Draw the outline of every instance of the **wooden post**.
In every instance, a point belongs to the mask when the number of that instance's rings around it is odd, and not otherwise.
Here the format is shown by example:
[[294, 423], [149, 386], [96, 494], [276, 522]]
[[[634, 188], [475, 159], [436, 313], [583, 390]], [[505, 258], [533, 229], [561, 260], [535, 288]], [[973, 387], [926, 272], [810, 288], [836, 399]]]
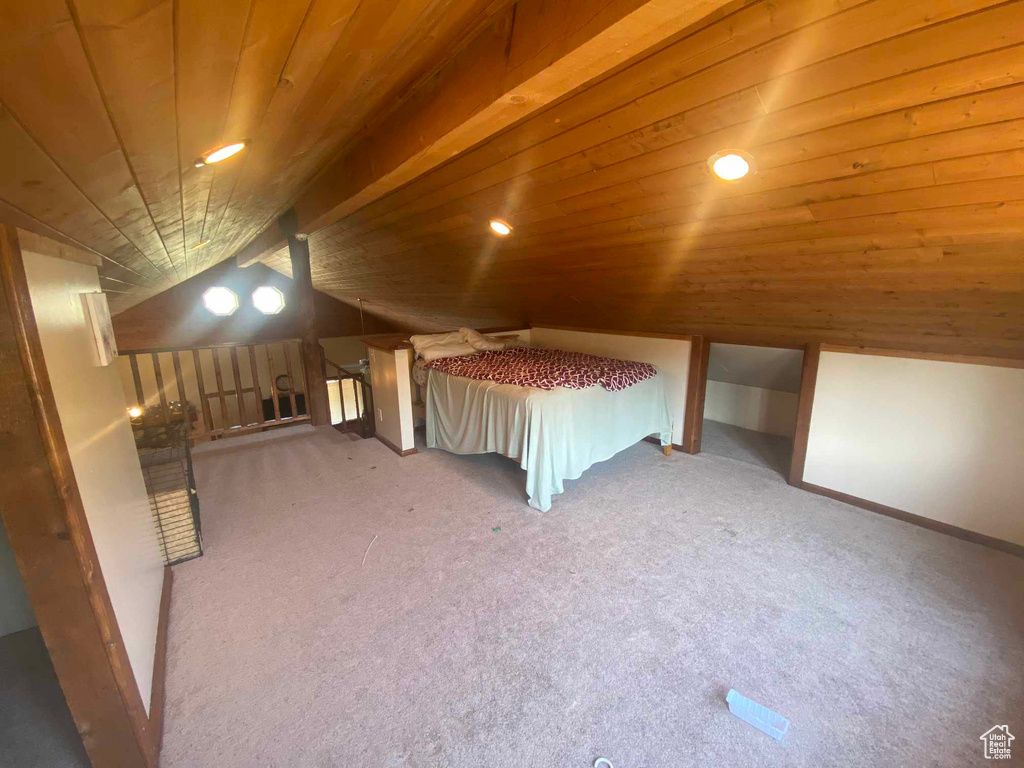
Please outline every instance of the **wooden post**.
[[315, 321], [314, 296], [312, 284], [308, 242], [305, 236], [297, 232], [297, 219], [293, 210], [289, 210], [279, 220], [280, 227], [288, 242], [297, 311], [300, 323], [300, 354], [307, 385], [306, 389], [307, 409], [313, 426], [330, 425], [328, 396]]
[[816, 382], [821, 348], [821, 343], [807, 343], [804, 350], [797, 416], [790, 470], [788, 480], [789, 484], [800, 487], [802, 485]]
[[685, 411], [682, 449], [689, 454], [698, 454], [701, 450], [703, 417], [706, 391], [710, 344], [704, 336], [694, 335], [691, 339], [691, 345]]
[[157, 743], [138, 690], [93, 543], [47, 371], [31, 302], [17, 235], [11, 226], [0, 223], [0, 390], [0, 492], [4, 499], [0, 512], [36, 618], [66, 700], [92, 764], [128, 768], [155, 768]]

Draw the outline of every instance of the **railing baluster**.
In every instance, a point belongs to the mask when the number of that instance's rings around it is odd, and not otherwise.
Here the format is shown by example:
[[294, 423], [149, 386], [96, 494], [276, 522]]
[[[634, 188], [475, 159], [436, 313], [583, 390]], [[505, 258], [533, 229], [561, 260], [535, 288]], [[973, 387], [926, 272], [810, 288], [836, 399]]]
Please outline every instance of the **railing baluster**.
[[[289, 382], [289, 399], [291, 410], [291, 417], [294, 418], [298, 416], [295, 393], [295, 379], [293, 373], [293, 369], [289, 347], [289, 343], [283, 343], [282, 347], [284, 351], [286, 367], [286, 371]], [[308, 414], [309, 405], [307, 392], [306, 399], [306, 408]], [[302, 363], [301, 354], [300, 356], [300, 366]]]
[[229, 351], [239, 414], [240, 427], [248, 426], [248, 421], [244, 401], [244, 394], [242, 390], [239, 365], [237, 353], [237, 347], [231, 346]]
[[133, 353], [129, 355], [129, 360], [135, 389], [136, 395], [136, 403], [139, 408], [145, 409], [146, 405], [136, 354]]
[[151, 353], [156, 384], [159, 396], [161, 410], [161, 414], [165, 424], [169, 423], [169, 412], [159, 360], [159, 353]]
[[231, 424], [228, 415], [226, 400], [223, 382], [218, 348], [213, 348], [211, 351], [213, 355], [213, 361], [216, 385], [217, 385], [217, 395], [219, 399], [222, 424], [222, 428], [227, 429]]
[[268, 365], [268, 370], [270, 375], [272, 391], [272, 397], [275, 423], [280, 422], [281, 420], [279, 397], [274, 366], [273, 359], [269, 343], [265, 346]]
[[201, 408], [204, 424], [204, 432], [209, 433], [213, 431], [214, 425], [208, 398], [205, 391], [200, 353], [200, 349], [193, 349], [192, 351]]
[[178, 351], [173, 351], [171, 354], [177, 389], [184, 419], [186, 434], [191, 433], [191, 422], [189, 405], [184, 385], [182, 370]]
[[257, 364], [254, 345], [247, 346], [250, 363], [253, 387], [256, 404], [257, 414], [257, 423], [263, 424], [265, 420], [263, 409], [262, 391], [259, 379], [258, 365]]

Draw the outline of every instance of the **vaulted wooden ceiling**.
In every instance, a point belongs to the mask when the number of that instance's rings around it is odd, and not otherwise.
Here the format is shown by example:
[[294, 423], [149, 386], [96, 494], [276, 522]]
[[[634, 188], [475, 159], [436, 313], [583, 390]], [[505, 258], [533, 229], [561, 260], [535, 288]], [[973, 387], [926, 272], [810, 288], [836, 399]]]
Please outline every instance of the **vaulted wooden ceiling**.
[[[347, 302], [363, 299], [379, 314], [417, 328], [542, 323], [665, 332], [705, 332], [722, 339], [820, 340], [1024, 358], [1024, 0], [756, 0], [604, 0], [328, 2], [157, 2], [46, 1], [4, 9], [2, 52], [2, 157], [14, 172], [0, 177], [1, 217], [28, 216], [109, 257], [104, 286], [123, 293], [115, 311], [232, 254], [289, 271], [273, 219], [291, 204], [310, 237], [315, 287]], [[734, 185], [718, 182], [705, 169], [711, 153], [739, 147], [754, 155], [758, 173]], [[190, 160], [211, 146], [243, 135], [255, 139], [250, 151], [220, 166], [192, 170]], [[487, 220], [509, 219], [515, 232], [503, 241], [488, 233]], [[212, 245], [188, 251], [202, 237]]]
[[[399, 105], [416, 82], [444, 62], [509, 2], [505, 0], [36, 0], [0, 3], [0, 217], [102, 254], [106, 262], [101, 274], [115, 311], [146, 298], [233, 254], [285, 208], [300, 187], [365, 128]], [[195, 169], [192, 162], [207, 150], [236, 139], [253, 139], [250, 150], [218, 165]], [[205, 239], [211, 244], [199, 250], [190, 250]]]

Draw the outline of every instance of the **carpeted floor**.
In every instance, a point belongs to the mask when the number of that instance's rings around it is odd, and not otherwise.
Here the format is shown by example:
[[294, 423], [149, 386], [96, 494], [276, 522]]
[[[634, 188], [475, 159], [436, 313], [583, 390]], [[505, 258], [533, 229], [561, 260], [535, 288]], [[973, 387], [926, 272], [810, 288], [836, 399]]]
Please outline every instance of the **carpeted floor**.
[[760, 432], [707, 419], [703, 419], [701, 449], [705, 453], [728, 458], [766, 468], [771, 469], [784, 475], [788, 474], [792, 452], [792, 440], [786, 437]]
[[89, 768], [90, 763], [66, 702], [41, 634], [37, 627], [0, 637], [0, 766], [12, 768]]
[[[332, 429], [297, 428], [219, 443], [197, 452], [195, 463], [205, 531], [205, 557], [176, 567], [171, 613], [163, 768], [402, 766], [589, 768], [602, 755], [619, 768], [706, 766], [982, 766], [980, 735], [996, 723], [1024, 729], [1024, 560], [791, 488], [772, 470], [712, 455], [663, 457], [656, 446], [641, 442], [570, 483], [547, 515], [526, 506], [521, 470], [500, 456], [459, 457], [430, 449], [401, 459], [376, 440], [350, 442]], [[730, 686], [784, 715], [793, 723], [784, 742], [776, 742], [730, 715], [724, 700]]]

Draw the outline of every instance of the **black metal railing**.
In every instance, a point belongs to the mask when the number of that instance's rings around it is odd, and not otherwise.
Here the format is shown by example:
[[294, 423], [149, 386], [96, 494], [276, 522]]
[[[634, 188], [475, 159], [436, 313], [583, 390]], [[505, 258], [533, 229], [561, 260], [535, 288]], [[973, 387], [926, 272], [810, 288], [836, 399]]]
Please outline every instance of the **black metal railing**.
[[372, 387], [362, 371], [340, 365], [326, 358], [321, 349], [325, 377], [329, 385], [333, 381], [338, 381], [341, 420], [333, 426], [343, 432], [352, 431], [364, 438], [372, 437], [375, 433], [375, 423], [373, 417], [373, 404]]

